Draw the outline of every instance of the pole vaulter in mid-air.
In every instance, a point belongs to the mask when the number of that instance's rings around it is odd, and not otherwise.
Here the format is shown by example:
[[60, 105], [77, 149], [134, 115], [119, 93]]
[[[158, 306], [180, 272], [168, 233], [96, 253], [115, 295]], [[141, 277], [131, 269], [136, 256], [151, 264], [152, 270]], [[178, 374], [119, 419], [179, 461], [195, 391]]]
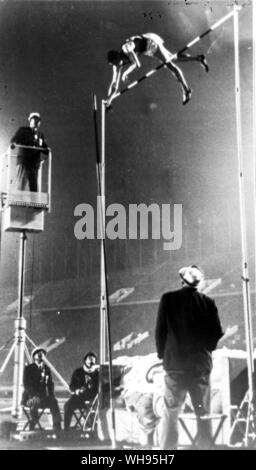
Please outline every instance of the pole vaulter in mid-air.
[[[108, 51], [108, 61], [113, 67], [113, 74], [111, 83], [108, 90], [108, 95], [107, 99], [104, 103], [107, 110], [111, 109], [113, 100], [129, 90], [155, 73], [163, 67], [168, 68], [180, 83], [183, 91], [183, 104], [186, 104], [191, 98], [192, 91], [189, 87], [181, 70], [176, 64], [178, 62], [197, 61], [208, 72], [209, 68], [204, 55], [200, 55], [192, 56], [184, 53], [207, 35], [216, 29], [234, 15], [233, 10], [215, 23], [206, 31], [191, 41], [179, 51], [173, 54], [164, 46], [164, 40], [159, 36], [153, 33], [148, 33], [137, 36], [130, 37], [122, 46], [120, 51]], [[145, 74], [145, 75], [131, 83], [123, 90], [119, 90], [120, 85], [120, 81], [127, 82], [129, 74], [141, 65], [138, 57], [142, 55], [156, 57], [162, 63]], [[123, 69], [128, 66], [126, 70]]]
[[[173, 76], [177, 79], [181, 86], [183, 93], [183, 106], [190, 100], [192, 92], [181, 70], [175, 63], [180, 62], [195, 61], [200, 63], [207, 73], [209, 68], [204, 55], [200, 55], [192, 56], [188, 54], [181, 53], [176, 55], [171, 53], [164, 45], [164, 41], [159, 35], [152, 33], [147, 33], [139, 36], [135, 36], [128, 38], [119, 51], [112, 50], [108, 52], [108, 61], [113, 67], [113, 77], [108, 92], [108, 108], [119, 91], [120, 78], [125, 84], [128, 80], [128, 77], [132, 71], [141, 67], [139, 56], [143, 55], [151, 57], [155, 57], [161, 61], [166, 63], [166, 67], [170, 70]], [[124, 72], [123, 70], [127, 65], [128, 67]]]

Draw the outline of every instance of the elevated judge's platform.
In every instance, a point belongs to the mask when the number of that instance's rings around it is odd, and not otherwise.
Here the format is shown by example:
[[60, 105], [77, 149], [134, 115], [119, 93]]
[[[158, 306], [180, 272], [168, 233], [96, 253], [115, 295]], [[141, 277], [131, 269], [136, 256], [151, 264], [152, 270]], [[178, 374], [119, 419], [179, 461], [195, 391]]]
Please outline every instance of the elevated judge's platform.
[[2, 158], [1, 163], [1, 196], [2, 218], [3, 230], [14, 232], [24, 231], [31, 232], [40, 232], [44, 230], [44, 215], [45, 211], [50, 211], [51, 207], [51, 174], [52, 156], [51, 149], [47, 148], [47, 154], [42, 154], [42, 149], [39, 147], [34, 147], [17, 145], [11, 146]]
[[0, 369], [0, 374], [2, 374], [6, 368], [12, 355], [14, 355], [13, 394], [11, 412], [13, 417], [19, 417], [21, 414], [22, 382], [25, 354], [29, 362], [31, 360], [26, 343], [26, 339], [34, 348], [35, 344], [26, 332], [26, 321], [23, 315], [24, 282], [25, 274], [25, 258], [26, 250], [27, 232], [42, 232], [44, 229], [44, 216], [46, 211], [50, 211], [51, 193], [51, 163], [52, 159], [51, 150], [46, 147], [38, 147], [12, 144], [1, 160], [0, 182], [1, 206], [1, 221], [2, 229], [7, 232], [20, 232], [19, 270], [18, 305], [17, 317], [14, 324], [14, 334], [13, 341]]

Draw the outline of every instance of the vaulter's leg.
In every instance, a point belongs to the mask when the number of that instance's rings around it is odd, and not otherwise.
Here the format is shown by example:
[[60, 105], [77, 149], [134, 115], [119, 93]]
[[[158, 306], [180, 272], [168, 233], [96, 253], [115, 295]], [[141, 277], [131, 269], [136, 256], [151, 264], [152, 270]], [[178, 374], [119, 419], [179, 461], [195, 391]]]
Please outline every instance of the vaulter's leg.
[[174, 59], [174, 62], [183, 62], [194, 61], [199, 62], [206, 72], [209, 72], [209, 67], [205, 57], [203, 54], [195, 56], [192, 56], [188, 54], [178, 54], [177, 58]]
[[173, 63], [172, 59], [172, 55], [163, 45], [160, 49], [160, 46], [159, 48], [155, 54], [155, 57], [159, 59], [162, 62], [167, 62], [166, 67], [170, 70], [172, 74], [177, 80], [180, 84], [183, 92], [183, 104], [185, 104], [190, 100], [192, 93], [192, 91], [189, 86], [180, 68]]

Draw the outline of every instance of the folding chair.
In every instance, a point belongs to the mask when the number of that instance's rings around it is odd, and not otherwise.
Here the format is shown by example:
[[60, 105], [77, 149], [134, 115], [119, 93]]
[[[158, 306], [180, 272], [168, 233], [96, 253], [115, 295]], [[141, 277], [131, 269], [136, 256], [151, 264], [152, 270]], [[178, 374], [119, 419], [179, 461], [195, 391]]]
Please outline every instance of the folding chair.
[[[200, 420], [205, 421], [209, 421], [218, 420], [218, 423], [215, 431], [210, 438], [210, 440], [209, 444], [210, 448], [213, 448], [216, 444], [217, 439], [222, 428], [225, 420], [228, 416], [224, 414], [210, 414], [208, 415], [204, 415], [199, 418]], [[197, 447], [198, 447], [197, 441], [198, 442], [199, 435], [198, 430], [195, 436], [192, 436], [192, 435], [186, 424], [186, 421], [197, 421], [197, 416], [193, 413], [182, 413], [184, 414], [180, 414], [178, 418], [181, 425], [184, 430], [190, 441], [192, 446]]]
[[92, 432], [94, 432], [98, 416], [99, 406], [98, 394], [97, 394], [90, 404], [88, 412], [83, 424], [83, 431]]
[[83, 432], [88, 431], [94, 431], [95, 426], [98, 413], [98, 395], [96, 395], [94, 399], [91, 401], [85, 401], [84, 403], [84, 407], [80, 408], [76, 408], [73, 412], [72, 417], [76, 418], [75, 419], [75, 423], [74, 428], [82, 430]]
[[74, 410], [73, 409], [72, 417], [74, 417], [75, 421], [75, 423], [73, 427], [74, 429], [78, 429], [83, 430], [83, 423], [85, 420], [87, 416], [88, 410], [90, 403], [91, 402], [85, 402], [84, 405], [86, 407], [82, 408], [78, 408]]
[[[42, 430], [44, 429], [41, 424], [40, 421], [40, 419], [44, 416], [42, 415], [48, 414], [49, 416], [50, 412], [50, 409], [48, 408], [39, 408], [38, 411], [38, 418], [35, 422], [34, 425], [34, 429]], [[23, 406], [23, 411], [26, 417], [26, 421], [23, 427], [22, 431], [24, 431], [28, 428], [29, 428], [30, 421], [30, 417], [29, 412], [30, 408], [26, 406]]]

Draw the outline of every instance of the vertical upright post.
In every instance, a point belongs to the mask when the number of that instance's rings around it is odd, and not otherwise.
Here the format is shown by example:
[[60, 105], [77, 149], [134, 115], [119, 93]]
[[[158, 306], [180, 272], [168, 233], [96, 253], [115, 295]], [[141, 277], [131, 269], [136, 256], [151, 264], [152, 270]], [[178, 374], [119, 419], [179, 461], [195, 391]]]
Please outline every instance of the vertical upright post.
[[[252, 46], [253, 54], [253, 124], [252, 122], [253, 127], [252, 131], [253, 145], [253, 156], [252, 154], [254, 168], [253, 172], [254, 178], [253, 188], [254, 194], [254, 244], [255, 242], [254, 248], [255, 258], [254, 262], [255, 290], [256, 294], [256, 5], [255, 1], [252, 1], [252, 36], [253, 48]], [[256, 306], [256, 297], [255, 299], [255, 308]]]
[[[244, 309], [244, 315], [247, 355], [248, 381], [248, 411], [253, 400], [253, 374], [254, 370], [253, 355], [252, 321], [251, 314], [251, 306], [250, 289], [248, 263], [247, 244], [246, 216], [245, 205], [244, 177], [243, 168], [242, 134], [241, 117], [241, 104], [240, 81], [239, 43], [239, 33], [238, 8], [235, 4], [234, 9], [234, 47], [235, 69], [235, 89], [236, 111], [236, 124], [237, 146], [238, 168], [239, 192], [240, 209], [241, 231], [242, 264], [243, 299]], [[248, 412], [246, 429], [244, 442], [246, 447], [248, 446], [249, 422], [250, 417]]]
[[51, 203], [52, 185], [52, 153], [51, 148], [48, 147], [48, 195], [49, 193], [48, 208], [49, 212], [51, 212]]
[[13, 391], [12, 415], [15, 417], [19, 417], [21, 413], [22, 384], [23, 379], [24, 359], [25, 344], [26, 330], [26, 321], [23, 317], [23, 306], [24, 284], [25, 260], [26, 241], [27, 239], [25, 230], [20, 235], [19, 269], [18, 303], [18, 315], [15, 321], [15, 338], [14, 361]]
[[104, 250], [105, 228], [105, 124], [106, 104], [102, 99], [101, 106], [101, 160], [100, 167], [101, 193], [100, 200], [102, 214], [101, 239], [101, 284], [100, 307], [100, 365], [104, 364], [106, 361], [106, 293], [105, 274], [106, 270], [105, 261]]

